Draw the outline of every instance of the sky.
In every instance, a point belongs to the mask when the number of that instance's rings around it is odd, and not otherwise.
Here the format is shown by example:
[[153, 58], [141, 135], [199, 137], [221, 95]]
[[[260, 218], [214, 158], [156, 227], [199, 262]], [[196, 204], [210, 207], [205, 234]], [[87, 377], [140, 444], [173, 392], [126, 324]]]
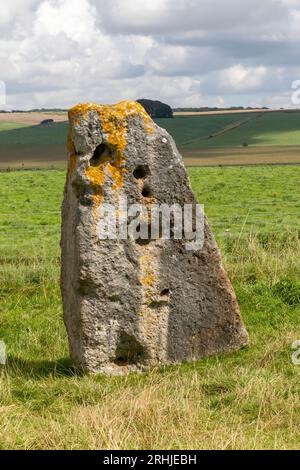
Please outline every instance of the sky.
[[174, 107], [198, 107], [207, 106], [226, 107], [235, 106], [296, 107], [292, 102], [292, 83], [300, 79], [300, 0], [15, 0], [9, 0], [2, 6], [0, 14], [0, 96], [6, 88], [6, 104], [1, 103], [1, 109], [22, 109], [58, 107], [68, 108], [79, 102], [115, 103], [125, 99], [145, 98], [162, 100]]

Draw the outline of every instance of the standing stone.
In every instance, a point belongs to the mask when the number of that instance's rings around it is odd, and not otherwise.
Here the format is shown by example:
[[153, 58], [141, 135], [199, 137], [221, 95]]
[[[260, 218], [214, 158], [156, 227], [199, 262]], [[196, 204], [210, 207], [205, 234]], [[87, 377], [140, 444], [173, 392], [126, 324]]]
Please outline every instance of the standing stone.
[[69, 111], [68, 170], [62, 213], [62, 264], [61, 283], [64, 311], [64, 319], [68, 334], [71, 358], [77, 366], [91, 372], [122, 373], [147, 370], [157, 365], [192, 361], [209, 355], [233, 351], [247, 344], [248, 337], [242, 322], [238, 305], [232, 286], [221, 264], [220, 254], [206, 218], [204, 220], [204, 246], [196, 250], [186, 250], [187, 239], [165, 239], [161, 236], [155, 239], [145, 240], [131, 238], [101, 239], [99, 235], [99, 224], [103, 217], [101, 209], [105, 204], [111, 204], [121, 213], [120, 196], [127, 196], [128, 204], [139, 203], [148, 210], [154, 203], [197, 205], [182, 160], [170, 135], [155, 124], [141, 106], [135, 102], [122, 102], [114, 106], [87, 104], [77, 106]]

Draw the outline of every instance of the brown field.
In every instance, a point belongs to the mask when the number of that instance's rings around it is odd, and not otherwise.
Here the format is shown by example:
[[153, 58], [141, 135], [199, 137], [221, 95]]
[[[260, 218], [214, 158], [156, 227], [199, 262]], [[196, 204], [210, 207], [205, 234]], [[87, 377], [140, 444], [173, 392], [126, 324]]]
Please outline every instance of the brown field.
[[66, 163], [66, 151], [64, 145], [46, 145], [42, 144], [38, 145], [14, 144], [16, 145], [0, 145], [0, 169], [21, 169], [40, 168], [63, 167]]
[[[271, 146], [269, 147], [227, 148], [223, 149], [217, 148], [189, 150], [181, 150], [186, 166], [218, 166], [270, 164], [300, 164], [300, 146]], [[64, 145], [25, 145], [17, 144], [15, 145], [0, 145], [0, 169], [4, 170], [9, 168], [13, 169], [20, 168], [28, 169], [33, 168], [39, 168], [64, 167], [66, 163], [66, 151]]]
[[300, 164], [300, 146], [266, 146], [256, 147], [227, 148], [216, 148], [188, 150], [181, 151], [187, 166], [213, 166], [222, 165], [227, 166], [231, 165], [272, 164]]
[[62, 122], [68, 120], [67, 113], [50, 113], [28, 112], [23, 113], [0, 113], [0, 122], [11, 122], [20, 124], [35, 125], [40, 124], [40, 122], [46, 119], [52, 119], [56, 122]]
[[[23, 124], [35, 125], [40, 123], [43, 119], [52, 119], [56, 122], [60, 122], [67, 121], [68, 119], [67, 113], [61, 112], [54, 113], [48, 112], [43, 113], [35, 112], [25, 112], [23, 113], [0, 113], [0, 122], [13, 122]], [[251, 110], [234, 110], [216, 111], [194, 112], [174, 112], [174, 116], [188, 116], [215, 115], [253, 113], [277, 112], [280, 110], [270, 110], [255, 109]], [[294, 109], [289, 111], [295, 111]]]

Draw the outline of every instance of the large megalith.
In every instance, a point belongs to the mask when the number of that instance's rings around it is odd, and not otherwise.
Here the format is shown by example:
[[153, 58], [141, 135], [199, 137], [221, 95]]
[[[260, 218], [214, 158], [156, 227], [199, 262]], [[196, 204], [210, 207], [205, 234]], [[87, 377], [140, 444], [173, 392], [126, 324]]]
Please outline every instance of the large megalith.
[[[71, 358], [77, 366], [91, 372], [122, 373], [147, 370], [157, 365], [192, 361], [209, 355], [233, 351], [247, 344], [248, 337], [242, 321], [236, 297], [227, 275], [222, 266], [219, 251], [206, 218], [202, 216], [202, 242], [196, 243], [197, 218], [201, 219], [182, 159], [170, 135], [155, 124], [141, 106], [135, 102], [122, 102], [113, 106], [89, 104], [78, 105], [69, 111], [68, 169], [62, 213], [62, 264], [61, 283], [65, 323], [68, 334]], [[170, 217], [170, 237], [166, 236], [164, 222], [158, 217], [158, 229], [154, 234], [149, 222], [152, 209], [160, 205], [171, 207], [192, 207], [191, 227], [178, 231], [176, 226], [180, 221], [173, 212]], [[100, 228], [108, 216], [113, 225], [117, 218], [122, 219], [117, 232], [112, 231], [105, 237]], [[138, 219], [126, 209], [138, 205], [144, 210]], [[105, 213], [104, 207], [115, 208], [115, 214]], [[135, 227], [135, 232], [128, 229], [130, 224]]]

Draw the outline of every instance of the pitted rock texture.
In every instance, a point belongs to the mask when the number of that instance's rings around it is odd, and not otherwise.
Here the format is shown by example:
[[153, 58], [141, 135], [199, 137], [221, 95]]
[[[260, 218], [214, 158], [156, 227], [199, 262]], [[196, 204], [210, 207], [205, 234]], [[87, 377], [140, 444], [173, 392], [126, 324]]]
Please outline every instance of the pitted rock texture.
[[77, 366], [91, 372], [122, 373], [147, 370], [158, 365], [191, 361], [210, 355], [232, 351], [248, 344], [248, 337], [240, 316], [239, 308], [233, 289], [221, 263], [220, 254], [206, 218], [204, 247], [196, 251], [186, 251], [185, 240], [166, 240], [162, 238], [145, 241], [130, 239], [100, 240], [97, 231], [101, 204], [108, 203], [118, 206], [119, 196], [127, 196], [128, 204], [139, 203], [148, 206], [154, 203], [197, 205], [182, 160], [170, 135], [155, 124], [137, 102], [122, 102], [114, 106], [103, 106], [92, 104], [79, 105], [69, 111], [68, 170], [62, 213], [62, 262], [61, 283], [65, 323], [68, 334], [71, 358]]

